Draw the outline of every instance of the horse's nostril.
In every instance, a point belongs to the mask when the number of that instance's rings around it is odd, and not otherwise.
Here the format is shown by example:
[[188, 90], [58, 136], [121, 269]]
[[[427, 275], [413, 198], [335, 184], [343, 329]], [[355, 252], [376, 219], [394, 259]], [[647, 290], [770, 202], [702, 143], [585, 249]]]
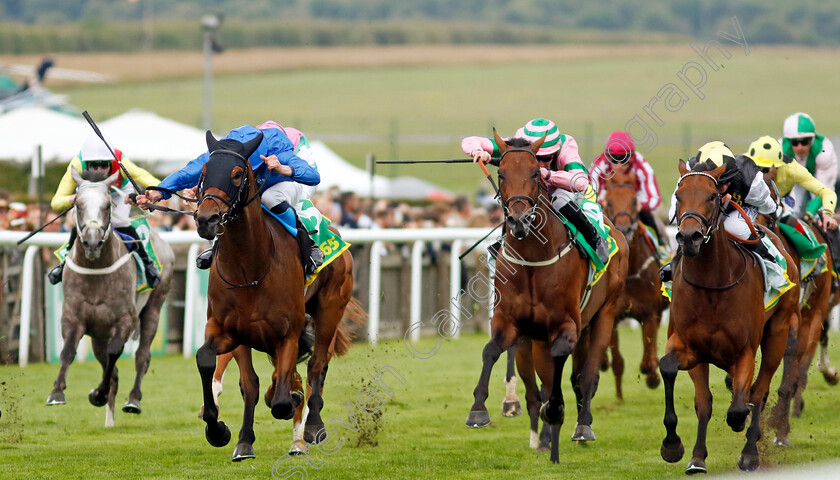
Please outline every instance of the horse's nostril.
[[684, 242], [684, 237], [683, 233], [678, 231], [676, 234], [675, 238], [678, 244], [682, 245]]
[[694, 243], [698, 243], [702, 241], [703, 240], [703, 236], [700, 232], [696, 231], [691, 234], [691, 242]]

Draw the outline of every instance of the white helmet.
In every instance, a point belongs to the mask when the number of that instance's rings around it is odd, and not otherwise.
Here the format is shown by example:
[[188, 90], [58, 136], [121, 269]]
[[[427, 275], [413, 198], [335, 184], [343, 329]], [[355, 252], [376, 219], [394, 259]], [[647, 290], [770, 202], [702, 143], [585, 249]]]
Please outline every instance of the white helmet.
[[783, 127], [783, 136], [786, 138], [796, 138], [815, 137], [815, 124], [812, 118], [807, 113], [797, 112], [787, 117], [784, 122]]

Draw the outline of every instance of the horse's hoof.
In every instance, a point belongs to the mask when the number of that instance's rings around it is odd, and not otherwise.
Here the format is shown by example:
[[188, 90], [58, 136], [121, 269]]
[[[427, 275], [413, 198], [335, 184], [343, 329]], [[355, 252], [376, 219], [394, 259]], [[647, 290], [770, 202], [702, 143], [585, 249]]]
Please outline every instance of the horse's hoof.
[[515, 417], [521, 415], [522, 411], [521, 406], [519, 401], [504, 401], [502, 407], [502, 415], [505, 417]]
[[744, 454], [743, 453], [739, 456], [738, 465], [741, 471], [750, 472], [755, 471], [759, 466], [759, 459], [758, 455], [748, 454]]
[[223, 447], [227, 445], [231, 438], [231, 434], [230, 429], [226, 426], [224, 422], [218, 422], [217, 428], [218, 432], [215, 434], [211, 433], [210, 424], [206, 425], [205, 430], [205, 436], [209, 444], [215, 447]]
[[255, 458], [255, 452], [251, 444], [243, 443], [238, 443], [235, 448], [232, 457], [232, 461], [237, 462], [248, 459]]
[[749, 410], [745, 407], [741, 409], [730, 407], [726, 419], [727, 423], [731, 428], [735, 432], [739, 432], [743, 431], [746, 426], [747, 418], [749, 414]]
[[686, 468], [685, 473], [689, 475], [700, 473], [707, 473], [707, 469], [704, 461], [700, 459], [692, 459]]
[[684, 452], [684, 448], [680, 440], [678, 439], [675, 445], [667, 445], [664, 440], [660, 450], [661, 456], [666, 462], [671, 463], [675, 463], [682, 459]]
[[89, 401], [92, 405], [96, 407], [100, 407], [104, 406], [107, 402], [107, 395], [99, 396], [97, 391], [98, 390], [94, 389], [89, 392]]
[[655, 374], [650, 374], [652, 375], [647, 375], [646, 380], [646, 384], [648, 388], [653, 389], [657, 389], [660, 384], [660, 380], [659, 376]]
[[471, 411], [469, 414], [465, 423], [468, 428], [482, 428], [488, 426], [490, 423], [490, 418], [489, 413], [485, 410], [480, 411]]
[[122, 408], [123, 413], [137, 414], [141, 414], [142, 410], [141, 406], [140, 401], [136, 401], [128, 400]]
[[51, 393], [48, 397], [46, 403], [47, 406], [60, 405], [66, 404], [66, 400], [64, 394], [60, 392], [56, 393]]
[[280, 420], [288, 420], [293, 418], [295, 410], [295, 405], [290, 401], [287, 402], [281, 401], [271, 407], [271, 413], [274, 418]]
[[831, 368], [831, 369], [822, 372], [825, 380], [829, 385], [837, 385], [840, 380], [840, 374], [835, 369]]
[[546, 423], [550, 425], [560, 425], [564, 422], [565, 416], [564, 408], [562, 404], [561, 404], [559, 409], [555, 412], [549, 412], [548, 402], [542, 404], [540, 408], [540, 419]]
[[306, 424], [304, 428], [304, 441], [308, 444], [316, 444], [322, 442], [326, 440], [327, 434], [325, 427], [323, 423], [317, 424]]
[[289, 455], [302, 455], [307, 453], [308, 449], [308, 444], [304, 441], [295, 441], [292, 445], [289, 451]]
[[538, 452], [550, 452], [550, 446], [546, 445], [541, 445], [535, 450]]
[[572, 441], [594, 441], [596, 438], [592, 429], [590, 425], [584, 425], [576, 424], [575, 429], [572, 436]]
[[790, 445], [790, 441], [788, 436], [781, 436], [777, 435], [774, 439], [773, 444], [776, 446], [785, 447], [789, 447]]

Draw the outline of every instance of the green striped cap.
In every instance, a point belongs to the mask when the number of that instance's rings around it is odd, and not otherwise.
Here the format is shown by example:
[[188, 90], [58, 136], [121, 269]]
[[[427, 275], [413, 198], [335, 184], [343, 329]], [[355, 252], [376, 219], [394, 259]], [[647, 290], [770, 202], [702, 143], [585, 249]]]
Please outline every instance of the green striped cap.
[[553, 154], [559, 150], [562, 145], [561, 136], [555, 123], [550, 120], [543, 118], [537, 118], [530, 121], [522, 128], [517, 131], [516, 136], [517, 137], [526, 139], [533, 143], [546, 135], [545, 141], [537, 153], [540, 156]]

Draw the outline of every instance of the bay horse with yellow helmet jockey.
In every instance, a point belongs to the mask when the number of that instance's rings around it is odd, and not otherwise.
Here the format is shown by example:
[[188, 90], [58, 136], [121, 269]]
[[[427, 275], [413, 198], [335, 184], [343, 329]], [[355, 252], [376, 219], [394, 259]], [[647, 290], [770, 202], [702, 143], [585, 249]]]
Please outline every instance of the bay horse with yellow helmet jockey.
[[[732, 378], [732, 400], [726, 416], [727, 424], [738, 433], [746, 427], [748, 416], [752, 416], [746, 435], [747, 440], [737, 463], [742, 470], [751, 471], [759, 467], [758, 440], [761, 436], [760, 415], [764, 407], [771, 380], [783, 357], [790, 325], [799, 321], [799, 288], [796, 284], [784, 286], [786, 290], [771, 308], [765, 311], [763, 271], [754, 257], [744, 251], [742, 238], [731, 239], [732, 235], [724, 228], [726, 219], [731, 217], [730, 209], [735, 208], [743, 219], [743, 208], [729, 203], [734, 192], [740, 201], [753, 198], [744, 185], [767, 188], [762, 179], [760, 186], [742, 172], [730, 150], [721, 144], [704, 146], [697, 155], [694, 169], [689, 170], [682, 160], [679, 165], [680, 178], [674, 197], [678, 231], [676, 238], [682, 252], [681, 259], [674, 264], [671, 311], [665, 355], [660, 360], [660, 369], [665, 389], [665, 417], [666, 436], [661, 445], [661, 458], [671, 463], [680, 461], [685, 451], [676, 430], [677, 419], [674, 403], [675, 380], [679, 370], [688, 370], [695, 387], [695, 409], [698, 420], [696, 443], [686, 473], [706, 472], [706, 428], [712, 414], [712, 397], [709, 388], [709, 364], [725, 370]], [[795, 278], [799, 270], [776, 236], [765, 229], [763, 233], [769, 237], [786, 261], [786, 277]], [[756, 357], [760, 347], [761, 359], [758, 375], [753, 383]]]

